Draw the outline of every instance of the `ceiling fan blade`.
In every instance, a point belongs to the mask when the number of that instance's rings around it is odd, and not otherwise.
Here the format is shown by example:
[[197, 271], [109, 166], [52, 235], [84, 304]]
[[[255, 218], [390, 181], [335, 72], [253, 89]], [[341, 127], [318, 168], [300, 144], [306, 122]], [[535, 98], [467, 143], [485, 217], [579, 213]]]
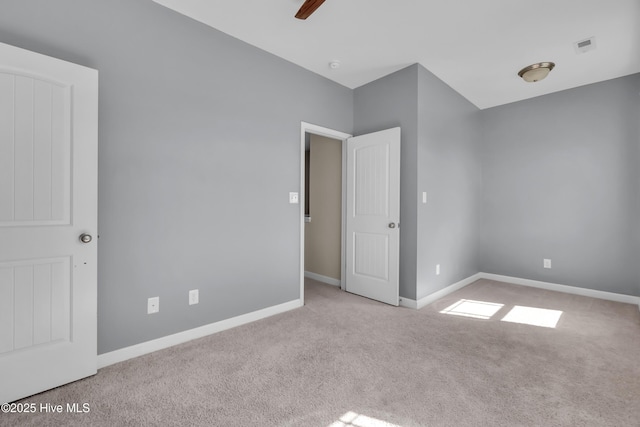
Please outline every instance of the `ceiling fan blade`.
[[306, 0], [299, 10], [295, 16], [297, 18], [303, 20], [307, 19], [311, 14], [315, 12], [315, 10], [323, 4], [325, 0]]

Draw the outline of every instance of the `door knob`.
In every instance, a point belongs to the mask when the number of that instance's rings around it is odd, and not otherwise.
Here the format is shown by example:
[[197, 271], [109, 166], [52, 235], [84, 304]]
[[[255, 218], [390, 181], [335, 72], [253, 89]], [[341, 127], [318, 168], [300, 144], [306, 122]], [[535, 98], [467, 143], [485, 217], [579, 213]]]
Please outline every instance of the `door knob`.
[[88, 243], [92, 241], [92, 237], [90, 234], [86, 234], [86, 233], [79, 236], [80, 241], [84, 243]]
[[388, 227], [392, 229], [396, 228], [396, 224], [392, 222], [388, 224]]

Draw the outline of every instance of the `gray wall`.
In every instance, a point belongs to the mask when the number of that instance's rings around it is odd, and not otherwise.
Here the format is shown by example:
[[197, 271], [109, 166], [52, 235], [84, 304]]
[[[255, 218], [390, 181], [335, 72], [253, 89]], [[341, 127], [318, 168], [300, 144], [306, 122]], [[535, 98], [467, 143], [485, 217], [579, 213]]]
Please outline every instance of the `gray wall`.
[[416, 261], [417, 211], [416, 207], [417, 187], [417, 178], [418, 98], [417, 94], [418, 68], [417, 64], [384, 77], [354, 90], [354, 135], [360, 135], [399, 126], [401, 127], [401, 165], [400, 232], [400, 296], [411, 299], [416, 299]]
[[[640, 190], [638, 146], [640, 142], [638, 127], [640, 96], [640, 75], [633, 75], [482, 111], [482, 150], [483, 177], [480, 270], [487, 272], [626, 294], [638, 294], [639, 269], [638, 226], [640, 215], [638, 200]], [[552, 258], [552, 269], [543, 269], [543, 258]]]
[[[359, 135], [401, 125], [402, 129], [401, 297], [416, 299], [472, 274], [476, 270], [639, 295], [640, 211], [638, 75], [576, 89], [480, 112], [481, 128], [478, 132], [474, 108], [417, 64], [352, 91], [146, 0], [0, 0], [0, 41], [98, 69], [100, 73], [98, 352], [102, 353], [299, 298], [299, 206], [288, 204], [288, 191], [300, 191], [300, 120]], [[160, 295], [160, 314], [146, 315], [146, 298]], [[200, 305], [187, 306], [187, 290], [200, 288]], [[478, 195], [482, 196], [480, 226], [474, 223]], [[471, 248], [479, 227], [481, 234], [477, 260]], [[541, 269], [543, 256], [553, 259], [553, 270]], [[419, 192], [429, 191], [429, 205], [420, 205]], [[442, 264], [442, 276], [434, 277], [433, 264]]]
[[[351, 133], [353, 117], [353, 92], [283, 60], [173, 12], [148, 0], [0, 0], [0, 41], [100, 70], [98, 352], [103, 353], [299, 298], [299, 206], [288, 204], [288, 191], [300, 191], [300, 121], [305, 121]], [[153, 296], [160, 296], [160, 313], [146, 315], [146, 299]], [[188, 306], [188, 289], [200, 289], [200, 305]]]
[[[479, 272], [478, 251], [479, 202], [482, 180], [479, 153], [481, 139], [479, 124], [480, 110], [423, 67], [418, 66], [418, 170], [417, 263], [417, 300]], [[422, 191], [427, 191], [427, 204], [422, 203]], [[440, 275], [435, 274], [435, 265], [440, 263]]]
[[[478, 272], [478, 226], [481, 173], [478, 149], [480, 141], [479, 110], [456, 92], [420, 65], [416, 64], [356, 89], [354, 97], [354, 128], [356, 135], [398, 126], [402, 127], [401, 180], [400, 296], [411, 299], [419, 299]], [[428, 204], [422, 204], [422, 191], [428, 192]], [[435, 276], [435, 266], [441, 264], [441, 275]]]

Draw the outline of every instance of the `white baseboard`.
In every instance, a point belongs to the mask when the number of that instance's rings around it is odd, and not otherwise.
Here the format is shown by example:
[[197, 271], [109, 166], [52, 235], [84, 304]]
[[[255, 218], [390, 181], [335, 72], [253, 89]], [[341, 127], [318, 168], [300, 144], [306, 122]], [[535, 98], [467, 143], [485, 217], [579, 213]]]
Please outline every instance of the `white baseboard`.
[[402, 297], [400, 298], [400, 306], [416, 309], [419, 309], [437, 300], [446, 296], [451, 293], [472, 283], [481, 278], [480, 275], [483, 273], [478, 273], [446, 287], [438, 291], [417, 300], [418, 301]]
[[417, 309], [417, 301], [415, 300], [403, 297], [399, 297], [399, 306], [412, 309]]
[[603, 291], [589, 289], [533, 280], [480, 272], [418, 300], [414, 300], [402, 297], [400, 299], [400, 306], [415, 309], [419, 309], [439, 299], [480, 279], [484, 279], [531, 287], [584, 296], [588, 297], [638, 305], [640, 311], [640, 297]]
[[578, 295], [594, 298], [613, 301], [640, 305], [640, 297], [584, 288], [532, 280], [487, 273], [479, 273], [480, 278], [513, 284], [549, 290]]
[[341, 285], [341, 281], [337, 279], [306, 271], [305, 270], [304, 275], [304, 276], [311, 279], [324, 283], [335, 286], [340, 287]]
[[[98, 355], [97, 359], [98, 369], [133, 358], [219, 332], [301, 307], [303, 305], [301, 299], [295, 300], [203, 326], [121, 349]], [[418, 300], [400, 297], [399, 306], [415, 309], [419, 309], [439, 299], [480, 279], [485, 279], [532, 287], [624, 303], [637, 304], [640, 310], [640, 297], [538, 281], [494, 274], [480, 272]], [[306, 277], [336, 286], [340, 286], [340, 281], [327, 277], [305, 272]], [[334, 280], [330, 283], [317, 277]]]
[[298, 308], [303, 305], [301, 299], [295, 300], [249, 313], [220, 321], [171, 335], [110, 352], [98, 355], [97, 359], [98, 369], [133, 358], [173, 346], [189, 341], [259, 320], [278, 314]]

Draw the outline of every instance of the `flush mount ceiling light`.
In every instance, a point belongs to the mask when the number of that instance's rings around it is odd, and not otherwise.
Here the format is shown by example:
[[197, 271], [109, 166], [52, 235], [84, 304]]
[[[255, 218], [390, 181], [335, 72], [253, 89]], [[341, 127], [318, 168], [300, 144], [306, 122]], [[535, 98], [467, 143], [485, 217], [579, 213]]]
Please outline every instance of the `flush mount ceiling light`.
[[530, 65], [524, 68], [518, 72], [518, 76], [522, 78], [527, 82], [536, 82], [544, 79], [555, 66], [554, 62], [541, 62], [534, 64]]

